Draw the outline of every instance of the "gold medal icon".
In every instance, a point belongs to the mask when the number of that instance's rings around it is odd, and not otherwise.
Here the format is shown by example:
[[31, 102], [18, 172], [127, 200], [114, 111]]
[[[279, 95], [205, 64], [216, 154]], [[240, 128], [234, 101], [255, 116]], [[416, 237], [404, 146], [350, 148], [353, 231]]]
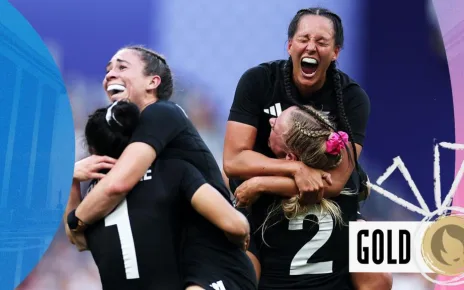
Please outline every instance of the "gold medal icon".
[[458, 216], [444, 216], [439, 218], [426, 229], [422, 242], [422, 248], [421, 246], [422, 255], [427, 266], [436, 273], [448, 276], [456, 276], [464, 273], [464, 217]]

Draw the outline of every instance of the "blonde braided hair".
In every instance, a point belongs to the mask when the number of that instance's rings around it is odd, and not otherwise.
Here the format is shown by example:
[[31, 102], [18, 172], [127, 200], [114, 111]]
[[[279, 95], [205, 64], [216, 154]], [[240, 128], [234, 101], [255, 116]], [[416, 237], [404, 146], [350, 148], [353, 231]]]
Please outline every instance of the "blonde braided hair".
[[[328, 154], [326, 151], [326, 141], [334, 132], [329, 128], [334, 126], [327, 116], [324, 115], [310, 106], [305, 106], [307, 110], [310, 110], [313, 114], [317, 116], [317, 119], [310, 114], [298, 108], [292, 111], [289, 118], [289, 129], [284, 134], [284, 142], [289, 151], [296, 155], [304, 164], [315, 169], [328, 170], [336, 167], [341, 163], [342, 159], [341, 154], [335, 155]], [[318, 207], [321, 212], [327, 212], [333, 216], [336, 222], [343, 223], [341, 211], [338, 205], [332, 201], [324, 198], [319, 205], [302, 206], [299, 202], [299, 197], [291, 197], [293, 198], [283, 200], [281, 204], [284, 214], [287, 219], [293, 219], [297, 216], [307, 214], [310, 208]], [[324, 121], [325, 124], [320, 123]]]

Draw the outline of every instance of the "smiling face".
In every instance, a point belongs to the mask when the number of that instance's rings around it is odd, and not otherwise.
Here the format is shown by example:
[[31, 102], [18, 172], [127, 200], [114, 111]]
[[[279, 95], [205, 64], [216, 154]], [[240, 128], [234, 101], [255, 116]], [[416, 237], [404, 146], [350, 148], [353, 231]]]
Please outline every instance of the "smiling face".
[[325, 81], [328, 68], [330, 64], [338, 58], [340, 48], [335, 42], [335, 34], [334, 25], [331, 19], [325, 16], [310, 14], [305, 14], [299, 18], [296, 31], [289, 39], [288, 44], [288, 52], [291, 57], [293, 65], [293, 78], [296, 85], [302, 93], [315, 91], [321, 88]]
[[139, 108], [143, 107], [145, 102], [151, 98], [155, 97], [154, 93], [160, 82], [160, 77], [156, 75], [146, 75], [145, 72], [146, 65], [140, 56], [139, 52], [131, 49], [122, 49], [115, 54], [107, 65], [105, 77], [103, 81], [103, 87], [109, 99], [113, 102], [120, 100], [128, 99], [136, 104]]

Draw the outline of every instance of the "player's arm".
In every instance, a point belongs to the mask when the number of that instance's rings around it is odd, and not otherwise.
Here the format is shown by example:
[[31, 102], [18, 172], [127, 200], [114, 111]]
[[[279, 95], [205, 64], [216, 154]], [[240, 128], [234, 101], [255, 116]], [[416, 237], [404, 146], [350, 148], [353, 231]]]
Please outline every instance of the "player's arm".
[[356, 289], [361, 290], [368, 290], [372, 289], [381, 290], [391, 290], [393, 285], [393, 276], [389, 273], [351, 273], [351, 279]]
[[65, 226], [65, 232], [68, 239], [72, 244], [75, 244], [75, 238], [71, 232], [68, 225], [67, 220], [68, 213], [77, 208], [81, 201], [81, 194], [80, 183], [77, 179], [73, 179], [69, 198], [66, 206], [65, 211], [63, 218], [64, 228]]
[[252, 150], [256, 139], [259, 116], [264, 106], [259, 98], [266, 93], [271, 84], [265, 80], [267, 76], [265, 68], [255, 67], [245, 72], [240, 79], [237, 86], [226, 129], [223, 160], [224, 167], [224, 171], [229, 178], [236, 178], [247, 179], [256, 176], [268, 175], [271, 176], [291, 176], [297, 169], [299, 164], [298, 162], [269, 158], [264, 155]]
[[91, 155], [80, 160], [76, 162], [74, 166], [73, 177], [72, 185], [70, 194], [67, 205], [65, 211], [64, 218], [66, 224], [66, 218], [69, 212], [77, 208], [81, 201], [81, 183], [86, 182], [93, 179], [102, 179], [105, 175], [99, 171], [105, 169], [110, 170], [116, 162], [115, 159], [107, 156], [103, 156]]
[[244, 245], [246, 239], [249, 237], [250, 229], [248, 221], [245, 216], [234, 208], [231, 203], [226, 200], [224, 196], [219, 193], [215, 188], [208, 184], [200, 172], [194, 166], [189, 163], [184, 161], [176, 160], [176, 164], [180, 167], [178, 171], [182, 172], [181, 189], [185, 196], [191, 203], [192, 207], [201, 215], [217, 227], [226, 233], [226, 236], [233, 242], [241, 246]]
[[361, 290], [369, 290], [373, 289], [378, 290], [391, 290], [393, 285], [393, 278], [391, 274], [387, 273], [351, 273], [351, 279], [356, 289]]
[[88, 250], [87, 243], [84, 233], [77, 233], [71, 231], [67, 222], [67, 217], [70, 212], [77, 208], [81, 201], [81, 196], [80, 183], [77, 179], [73, 179], [70, 195], [67, 206], [65, 210], [64, 221], [65, 232], [69, 242], [76, 246], [79, 252]]
[[247, 219], [229, 203], [226, 200], [216, 189], [209, 184], [205, 183], [196, 191], [191, 200], [192, 207], [200, 214], [220, 229], [225, 232], [229, 239], [230, 240], [237, 244], [242, 245], [244, 241], [248, 236], [250, 231]]
[[144, 175], [157, 156], [167, 145], [171, 141], [186, 127], [186, 120], [181, 109], [162, 102], [160, 101], [147, 107], [142, 112], [140, 117], [138, 126], [132, 136], [131, 142], [126, 148], [111, 170], [89, 193], [76, 210], [75, 214], [78, 219], [87, 224], [90, 224], [104, 217], [108, 214], [124, 199], [127, 194], [138, 182]]
[[[369, 116], [370, 112], [370, 102], [368, 97], [364, 90], [358, 86], [353, 86], [345, 91], [345, 95], [351, 99], [346, 106], [345, 112], [352, 129], [353, 137], [356, 148], [356, 158], [359, 159], [361, 153]], [[348, 143], [345, 149], [342, 150], [342, 160], [339, 166], [331, 170], [326, 171], [331, 175], [332, 184], [325, 184], [324, 193], [325, 198], [337, 196], [343, 190], [355, 167], [355, 162], [354, 158], [355, 154], [351, 143]], [[273, 178], [265, 177], [258, 177], [258, 181], [254, 182], [256, 193], [271, 192], [275, 193], [284, 197], [292, 197], [299, 194], [298, 189], [293, 179], [284, 177], [272, 179]], [[313, 196], [309, 195], [305, 195], [305, 201], [309, 203]]]
[[247, 217], [250, 227], [250, 239], [249, 246], [246, 252], [247, 255], [251, 261], [253, 265], [258, 282], [259, 282], [261, 273], [261, 266], [259, 258], [259, 248], [261, 248], [262, 242], [262, 237], [261, 232], [256, 231], [260, 228], [256, 224], [256, 222], [252, 220], [254, 219], [250, 219], [251, 215], [247, 208], [237, 208], [237, 210]]
[[66, 226], [66, 218], [70, 211], [76, 209], [79, 205], [81, 201], [81, 190], [80, 183], [78, 180], [74, 179], [73, 180], [69, 197], [65, 210], [64, 217], [64, 222]]
[[272, 176], [286, 176], [291, 177], [298, 169], [301, 162], [270, 158], [253, 150], [256, 139], [257, 131], [257, 127], [236, 121], [228, 120], [226, 127], [226, 133], [225, 137], [223, 161], [224, 167], [224, 171], [229, 178], [237, 178], [246, 179], [261, 175]]
[[[351, 100], [347, 103], [346, 114], [352, 128], [354, 141], [356, 145], [357, 153], [359, 158], [363, 143], [367, 126], [367, 122], [370, 114], [370, 101], [367, 95], [361, 87], [354, 86], [345, 92], [345, 95], [349, 96]], [[352, 273], [351, 276], [353, 283], [357, 289], [362, 290], [373, 289], [384, 290], [388, 290], [392, 289], [393, 280], [391, 273]], [[364, 218], [358, 211], [357, 216], [357, 222], [364, 222]]]
[[128, 145], [114, 166], [107, 175], [96, 184], [76, 209], [75, 214], [77, 218], [86, 224], [91, 224], [99, 220], [107, 215], [124, 199], [127, 194], [138, 182], [144, 175], [156, 157], [156, 152], [150, 145], [140, 142], [136, 142]]
[[[223, 157], [224, 171], [229, 178], [233, 178], [248, 179], [257, 176], [279, 176], [294, 177], [298, 174], [303, 177], [307, 173], [315, 175], [314, 182], [320, 186], [323, 186], [321, 177], [325, 175], [330, 185], [330, 176], [319, 171], [306, 167], [302, 162], [287, 160], [270, 158], [252, 150], [256, 140], [259, 116], [263, 107], [258, 98], [265, 94], [270, 85], [266, 80], [267, 78], [265, 69], [257, 67], [249, 70], [242, 76], [237, 86], [233, 103], [230, 112], [229, 120], [227, 122]], [[290, 191], [288, 193], [294, 195], [299, 193]], [[303, 191], [311, 191], [309, 187]]]
[[[393, 283], [393, 278], [391, 273], [351, 273], [351, 279], [356, 289], [361, 290], [368, 290], [372, 289], [381, 290], [391, 290]], [[366, 222], [365, 216], [364, 218], [358, 210], [357, 215], [357, 222]]]
[[[278, 195], [285, 198], [289, 198], [300, 195], [300, 191], [294, 179], [294, 178], [282, 176], [256, 176], [245, 181], [237, 188], [234, 194], [238, 201], [238, 206], [248, 206], [255, 202], [261, 194], [269, 194]], [[326, 187], [323, 193], [325, 198], [329, 198], [339, 195], [347, 181], [354, 167], [354, 161], [349, 161], [346, 149], [343, 149], [342, 156], [342, 161], [339, 166], [335, 169], [327, 171], [331, 175], [332, 181], [332, 185]], [[313, 204], [319, 202], [322, 197], [311, 193], [301, 195], [301, 202], [305, 204]]]

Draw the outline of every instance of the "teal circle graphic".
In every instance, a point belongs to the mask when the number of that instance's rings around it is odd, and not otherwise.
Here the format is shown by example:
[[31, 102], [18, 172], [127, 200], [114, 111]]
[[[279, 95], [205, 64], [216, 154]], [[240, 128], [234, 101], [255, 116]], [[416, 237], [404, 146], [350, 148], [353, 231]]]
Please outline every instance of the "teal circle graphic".
[[74, 163], [74, 128], [70, 103], [60, 72], [46, 46], [25, 18], [8, 1], [0, 1], [0, 272], [0, 289], [13, 289], [20, 284], [37, 264], [50, 244], [60, 224], [71, 185]]

